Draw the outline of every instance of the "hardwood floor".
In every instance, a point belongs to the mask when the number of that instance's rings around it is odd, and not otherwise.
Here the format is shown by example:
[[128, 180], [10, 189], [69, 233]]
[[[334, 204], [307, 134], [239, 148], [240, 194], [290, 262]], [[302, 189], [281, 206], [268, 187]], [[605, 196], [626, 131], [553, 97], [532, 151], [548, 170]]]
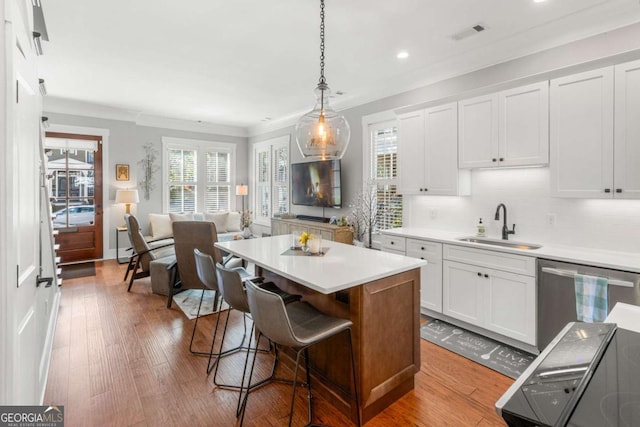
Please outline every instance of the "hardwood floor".
[[[189, 342], [194, 321], [188, 320], [174, 303], [172, 310], [166, 308], [166, 298], [151, 294], [149, 278], [136, 281], [129, 294], [122, 279], [125, 267], [112, 260], [97, 264], [96, 276], [65, 280], [62, 289], [62, 296], [44, 405], [64, 405], [66, 426], [94, 426], [111, 425], [156, 426], [160, 425], [231, 426], [238, 424], [235, 418], [236, 392], [214, 387], [212, 376], [206, 377], [207, 358], [194, 356], [189, 353]], [[407, 394], [369, 422], [366, 426], [505, 426], [492, 407], [513, 380], [421, 339], [422, 370], [416, 375], [415, 390]], [[286, 426], [291, 386], [273, 383], [251, 392], [245, 419], [246, 426]], [[348, 419], [336, 410], [325, 399], [314, 395], [315, 422], [333, 426], [351, 425]], [[238, 353], [222, 359], [219, 378], [228, 383], [238, 383], [246, 353]], [[216, 315], [210, 315], [199, 320], [195, 343], [197, 349], [208, 350]], [[306, 425], [306, 393], [300, 388], [296, 402], [293, 425]], [[242, 319], [235, 311], [230, 322], [233, 338], [237, 344], [242, 339]], [[259, 354], [256, 368], [259, 375], [266, 376], [271, 365], [271, 354]], [[281, 365], [277, 372], [279, 377], [292, 377], [291, 369]]]

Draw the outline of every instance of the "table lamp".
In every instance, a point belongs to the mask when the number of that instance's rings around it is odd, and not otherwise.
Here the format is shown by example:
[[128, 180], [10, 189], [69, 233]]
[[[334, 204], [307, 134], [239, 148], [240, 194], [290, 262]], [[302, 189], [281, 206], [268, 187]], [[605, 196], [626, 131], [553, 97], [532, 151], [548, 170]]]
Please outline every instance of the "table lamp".
[[242, 196], [242, 213], [244, 214], [245, 209], [244, 204], [244, 199], [248, 194], [248, 185], [242, 184], [238, 185], [236, 185], [236, 196]]
[[125, 204], [126, 214], [130, 214], [130, 208], [131, 204], [139, 202], [139, 197], [137, 189], [121, 189], [116, 191], [115, 203], [121, 204]]

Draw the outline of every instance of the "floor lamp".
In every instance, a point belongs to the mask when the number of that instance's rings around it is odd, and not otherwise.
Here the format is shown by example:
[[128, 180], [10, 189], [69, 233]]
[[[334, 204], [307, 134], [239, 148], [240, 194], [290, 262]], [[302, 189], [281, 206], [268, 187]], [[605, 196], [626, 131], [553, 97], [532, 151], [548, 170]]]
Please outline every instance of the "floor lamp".
[[248, 194], [248, 185], [242, 184], [238, 185], [236, 185], [236, 196], [242, 196], [242, 212], [244, 216], [245, 207], [245, 203], [244, 205], [245, 198]]

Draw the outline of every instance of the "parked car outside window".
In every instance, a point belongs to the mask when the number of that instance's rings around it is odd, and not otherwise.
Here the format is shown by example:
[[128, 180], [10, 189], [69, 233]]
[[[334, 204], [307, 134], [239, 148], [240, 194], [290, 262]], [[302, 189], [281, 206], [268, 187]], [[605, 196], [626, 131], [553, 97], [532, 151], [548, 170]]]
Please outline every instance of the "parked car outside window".
[[93, 205], [87, 205], [85, 206], [71, 206], [71, 207], [62, 209], [56, 213], [53, 221], [55, 226], [67, 226], [67, 214], [68, 216], [68, 225], [72, 226], [93, 225], [95, 220], [95, 209]]

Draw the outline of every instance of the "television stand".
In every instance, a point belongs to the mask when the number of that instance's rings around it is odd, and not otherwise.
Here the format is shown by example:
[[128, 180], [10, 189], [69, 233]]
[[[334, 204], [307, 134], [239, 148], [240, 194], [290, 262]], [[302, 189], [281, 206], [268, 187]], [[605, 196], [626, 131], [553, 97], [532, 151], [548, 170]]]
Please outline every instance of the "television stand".
[[327, 223], [330, 221], [330, 218], [326, 218], [317, 216], [303, 215], [298, 215], [297, 214], [296, 219], [308, 221], [320, 222]]
[[353, 231], [347, 226], [340, 226], [324, 222], [304, 220], [299, 217], [295, 218], [271, 218], [271, 235], [274, 236], [292, 234], [299, 236], [302, 232], [306, 232], [316, 236], [320, 236], [325, 240], [329, 240], [348, 244], [352, 244], [353, 238]]

